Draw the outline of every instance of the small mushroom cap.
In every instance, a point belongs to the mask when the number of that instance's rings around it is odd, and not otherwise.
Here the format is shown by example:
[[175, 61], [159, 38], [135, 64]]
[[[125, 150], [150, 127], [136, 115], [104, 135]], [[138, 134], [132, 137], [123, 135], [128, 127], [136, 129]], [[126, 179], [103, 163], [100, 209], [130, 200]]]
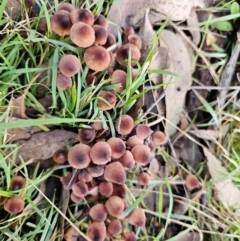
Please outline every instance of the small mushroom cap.
[[132, 169], [135, 165], [135, 161], [131, 152], [132, 151], [127, 150], [126, 151], [118, 160], [122, 165], [125, 169]]
[[75, 203], [80, 203], [84, 198], [85, 197], [77, 196], [73, 191], [70, 196], [71, 200]]
[[97, 77], [93, 74], [88, 73], [85, 80], [86, 80], [86, 82], [88, 86], [98, 84], [99, 81], [98, 81]]
[[[116, 56], [116, 59], [119, 64], [127, 64], [128, 56], [129, 58], [129, 54], [131, 51], [131, 57], [132, 65], [135, 65], [137, 61], [139, 61], [141, 56], [140, 49], [139, 51], [138, 47], [130, 43], [127, 43], [123, 45], [118, 49]], [[127, 63], [124, 63], [125, 62]]]
[[90, 214], [90, 216], [94, 221], [103, 222], [106, 220], [107, 216], [107, 211], [104, 205], [99, 203], [95, 205], [90, 209], [89, 216]]
[[121, 157], [125, 152], [126, 150], [126, 146], [122, 139], [115, 137], [111, 137], [107, 142], [110, 146], [112, 151], [112, 155], [110, 156], [114, 159], [117, 159]]
[[145, 172], [143, 172], [137, 175], [137, 180], [139, 185], [144, 185], [145, 186], [149, 184], [150, 178], [149, 174]]
[[53, 158], [54, 162], [61, 164], [65, 163], [67, 161], [68, 155], [67, 151], [65, 150], [60, 149], [58, 150], [54, 153]]
[[71, 226], [69, 227], [68, 227], [64, 233], [64, 240], [67, 241], [77, 241], [77, 240], [80, 236], [80, 234]]
[[113, 184], [110, 182], [106, 181], [102, 181], [99, 185], [99, 191], [101, 195], [106, 196], [108, 197], [112, 195], [113, 191]]
[[58, 11], [64, 10], [69, 12], [70, 14], [72, 11], [72, 10], [76, 9], [75, 6], [69, 3], [61, 2], [58, 6]]
[[104, 45], [106, 43], [107, 39], [107, 31], [103, 26], [97, 25], [93, 25], [93, 28], [95, 32], [95, 40], [94, 44], [99, 45]]
[[68, 77], [71, 77], [79, 72], [81, 65], [80, 60], [75, 56], [71, 54], [66, 54], [60, 59], [59, 64], [59, 69], [62, 74]]
[[91, 149], [90, 152], [90, 156], [93, 163], [99, 165], [103, 165], [110, 161], [111, 161], [111, 153], [112, 153], [110, 145], [106, 142], [102, 141], [98, 141], [100, 142], [95, 143]]
[[91, 148], [88, 145], [82, 144], [81, 143], [74, 146], [69, 150], [68, 155], [68, 160], [70, 165], [75, 168], [79, 169], [83, 169], [87, 167], [90, 164], [91, 160], [89, 154]]
[[104, 170], [105, 166], [103, 165], [97, 165], [93, 163], [90, 163], [90, 164], [87, 168], [88, 173], [94, 178], [102, 176], [104, 174]]
[[113, 92], [109, 91], [101, 91], [99, 95], [99, 97], [101, 97], [101, 100], [100, 98], [97, 100], [97, 104], [100, 109], [105, 110], [110, 110], [114, 108], [116, 104], [117, 98], [115, 94]]
[[0, 197], [0, 205], [2, 205], [9, 199], [7, 197], [1, 196]]
[[106, 18], [102, 15], [101, 14], [97, 16], [94, 22], [95, 25], [99, 25], [104, 27], [106, 30], [108, 27], [108, 22]]
[[72, 23], [70, 18], [70, 14], [69, 12], [64, 10], [60, 10], [60, 11], [54, 14], [51, 18], [51, 25], [52, 31], [59, 35], [59, 36], [63, 36], [68, 35], [70, 34], [70, 30], [72, 26]]
[[93, 26], [94, 21], [94, 17], [92, 13], [92, 12], [87, 9], [74, 9], [71, 13], [71, 15], [70, 15], [72, 23], [74, 24], [78, 22], [82, 22], [91, 26], [92, 24]]
[[150, 161], [151, 154], [150, 151], [149, 147], [143, 144], [140, 144], [133, 147], [132, 152], [135, 162], [141, 165], [147, 165]]
[[82, 181], [79, 181], [72, 186], [72, 190], [76, 196], [83, 197], [87, 195], [89, 190], [88, 187], [88, 185]]
[[88, 226], [87, 232], [87, 236], [88, 236], [90, 240], [95, 241], [104, 241], [106, 237], [107, 233], [106, 235], [106, 227], [104, 222], [95, 222], [97, 221], [93, 222]]
[[70, 37], [72, 42], [78, 46], [84, 48], [90, 47], [94, 42], [95, 40], [95, 34], [93, 28], [89, 25], [86, 24], [82, 22], [78, 22], [74, 24], [73, 25], [70, 31]]
[[153, 153], [155, 152], [156, 148], [154, 143], [152, 143], [154, 142], [150, 140], [149, 144], [148, 142], [148, 147], [150, 148], [150, 152]]
[[86, 169], [82, 169], [79, 171], [78, 178], [79, 181], [88, 182], [92, 181], [93, 178], [92, 177], [88, 172]]
[[139, 144], [143, 144], [145, 142], [143, 140], [139, 139], [140, 138], [136, 135], [132, 135], [134, 136], [130, 136], [127, 140], [127, 146], [132, 149], [133, 147]]
[[126, 181], [126, 173], [121, 163], [117, 161], [118, 162], [113, 162], [109, 164], [105, 167], [104, 176], [105, 180], [113, 183], [120, 184], [124, 184]]
[[108, 48], [113, 45], [116, 44], [116, 39], [114, 35], [110, 33], [107, 33], [107, 39], [105, 44], [104, 45], [105, 48]]
[[65, 189], [71, 189], [75, 182], [77, 178], [76, 177], [75, 175], [74, 177], [72, 172], [67, 172], [67, 175], [66, 176], [62, 176], [61, 175], [60, 180], [62, 184]]
[[113, 184], [113, 191], [112, 196], [117, 196], [123, 199], [126, 197], [126, 190], [124, 185]]
[[84, 54], [84, 60], [87, 66], [91, 69], [95, 71], [102, 71], [106, 69], [110, 64], [111, 59], [110, 56], [109, 52], [103, 47], [101, 46], [92, 46], [87, 49], [86, 50]]
[[165, 134], [161, 131], [154, 131], [151, 136], [152, 140], [155, 145], [161, 145], [166, 143], [166, 138]]
[[10, 185], [10, 189], [13, 190], [18, 190], [24, 188], [26, 184], [26, 181], [24, 177], [20, 176], [13, 176], [11, 179]]
[[95, 138], [96, 137], [96, 133], [94, 129], [92, 128], [88, 128], [90, 129], [79, 129], [78, 134], [78, 138], [80, 143], [87, 144], [91, 143]]
[[127, 37], [130, 35], [134, 34], [135, 32], [133, 28], [132, 27], [128, 27], [124, 29], [124, 35]]
[[130, 214], [127, 219], [129, 223], [135, 226], [137, 226], [144, 227], [146, 222], [146, 218], [144, 210], [140, 208], [134, 208], [132, 212]]
[[71, 88], [72, 86], [72, 82], [71, 78], [64, 75], [63, 74], [59, 74], [57, 78], [57, 87], [62, 90], [66, 90]]
[[123, 199], [117, 196], [112, 196], [106, 201], [105, 206], [108, 212], [111, 216], [119, 218], [122, 213], [123, 213], [124, 207], [124, 203]]
[[90, 195], [90, 197], [88, 197], [89, 202], [90, 201], [94, 201], [98, 200], [99, 196], [98, 198], [99, 190], [98, 186], [95, 186], [90, 189], [89, 190], [88, 195]]
[[142, 48], [142, 43], [141, 39], [138, 35], [134, 34], [132, 34], [128, 36], [128, 42], [136, 46], [140, 49]]
[[185, 180], [185, 184], [188, 189], [191, 190], [195, 188], [198, 188], [199, 186], [199, 182], [198, 178], [194, 175], [190, 174], [191, 175], [186, 176]]
[[134, 126], [134, 122], [132, 117], [128, 115], [124, 115], [120, 116], [116, 121], [115, 126], [117, 132], [122, 135], [126, 135], [130, 134]]
[[107, 231], [112, 235], [120, 234], [122, 231], [122, 225], [120, 220], [116, 219], [112, 221], [108, 224], [107, 229]]
[[114, 89], [115, 92], [120, 93], [124, 90], [126, 89], [127, 81], [127, 76], [126, 72], [125, 72], [122, 70], [115, 70], [112, 75], [111, 79], [111, 84], [120, 84], [120, 86], [115, 88]]
[[46, 33], [48, 29], [47, 26], [47, 22], [45, 17], [42, 17], [39, 21], [37, 27], [37, 31], [43, 34], [45, 34]]
[[148, 126], [144, 124], [139, 124], [136, 128], [136, 135], [137, 135], [139, 139], [143, 140], [147, 138], [151, 135], [152, 131], [149, 126]]
[[4, 203], [4, 208], [6, 212], [7, 210], [7, 212], [12, 214], [16, 214], [20, 212], [24, 209], [25, 203], [23, 198], [19, 196], [15, 196], [10, 198]]
[[102, 120], [98, 117], [97, 116], [94, 120], [93, 125], [92, 123], [92, 128], [97, 131], [103, 130], [103, 125]]
[[132, 232], [128, 231], [123, 233], [124, 241], [136, 241], [137, 240], [134, 232], [130, 231]]

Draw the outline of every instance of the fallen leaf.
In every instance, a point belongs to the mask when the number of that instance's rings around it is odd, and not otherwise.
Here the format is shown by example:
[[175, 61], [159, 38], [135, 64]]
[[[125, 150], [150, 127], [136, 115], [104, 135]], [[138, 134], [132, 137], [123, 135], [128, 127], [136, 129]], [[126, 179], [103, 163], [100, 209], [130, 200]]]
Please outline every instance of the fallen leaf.
[[192, 42], [197, 46], [200, 42], [201, 38], [200, 27], [198, 26], [199, 20], [198, 22], [198, 17], [194, 8], [193, 8], [190, 13], [188, 18], [187, 19], [187, 24], [192, 37]]
[[180, 236], [179, 238], [177, 237], [173, 237], [175, 241], [200, 241], [201, 239], [199, 233], [196, 232], [192, 232], [184, 233], [184, 231], [183, 231], [176, 236]]
[[25, 113], [26, 108], [25, 105], [24, 100], [25, 102], [25, 95], [22, 95], [14, 99], [12, 99], [12, 117], [14, 117], [24, 119], [28, 118]]

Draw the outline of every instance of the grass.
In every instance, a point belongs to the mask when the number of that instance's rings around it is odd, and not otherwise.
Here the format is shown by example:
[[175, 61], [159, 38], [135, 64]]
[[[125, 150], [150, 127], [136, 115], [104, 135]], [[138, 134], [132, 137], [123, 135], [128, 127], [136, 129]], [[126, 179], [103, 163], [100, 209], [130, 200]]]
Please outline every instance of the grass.
[[[0, 161], [0, 197], [23, 196], [29, 207], [27, 211], [17, 215], [0, 216], [0, 240], [18, 240], [25, 241], [40, 240], [62, 240], [62, 234], [59, 230], [59, 220], [63, 219], [74, 228], [84, 237], [88, 223], [83, 214], [82, 207], [89, 204], [86, 199], [81, 203], [66, 207], [65, 213], [59, 206], [63, 200], [55, 189], [49, 197], [41, 189], [44, 182], [55, 176], [59, 179], [60, 175], [67, 172], [67, 167], [63, 167], [62, 174], [56, 174], [57, 166], [51, 167], [43, 170], [37, 165], [32, 169], [27, 166], [24, 159], [19, 166], [14, 163], [17, 153], [17, 145], [6, 142], [6, 131], [15, 128], [22, 128], [32, 126], [42, 127], [51, 124], [61, 128], [77, 128], [90, 126], [96, 116], [100, 116], [105, 125], [109, 125], [112, 136], [116, 136], [114, 122], [119, 115], [127, 113], [138, 99], [148, 91], [152, 91], [154, 87], [139, 92], [139, 86], [149, 82], [148, 73], [166, 74], [174, 76], [179, 74], [163, 70], [148, 70], [149, 63], [152, 59], [154, 52], [150, 53], [149, 58], [141, 65], [137, 65], [139, 73], [136, 78], [132, 80], [130, 58], [127, 67], [128, 82], [126, 90], [118, 96], [118, 104], [124, 101], [122, 108], [117, 108], [111, 113], [101, 111], [96, 104], [101, 90], [113, 90], [115, 86], [111, 85], [105, 85], [111, 81], [105, 78], [107, 70], [100, 74], [100, 84], [93, 86], [87, 86], [85, 79], [89, 70], [85, 66], [74, 79], [74, 85], [69, 91], [60, 91], [56, 85], [58, 70], [58, 62], [63, 53], [70, 52], [82, 58], [82, 50], [72, 45], [69, 38], [60, 38], [55, 36], [50, 27], [50, 18], [53, 7], [48, 5], [47, 0], [45, 6], [41, 8], [39, 18], [30, 19], [24, 7], [21, 11], [21, 17], [19, 21], [12, 20], [5, 12], [7, 1], [3, 0], [0, 10], [0, 60]], [[177, 240], [187, 233], [196, 232], [205, 240], [239, 240], [240, 236], [239, 232], [240, 228], [239, 219], [233, 208], [227, 208], [216, 199], [214, 193], [214, 182], [201, 175], [205, 165], [204, 158], [198, 170], [193, 170], [183, 163], [177, 163], [177, 157], [169, 154], [169, 150], [163, 147], [158, 149], [157, 157], [162, 158], [169, 170], [164, 178], [157, 178], [151, 181], [149, 186], [143, 189], [136, 188], [136, 181], [133, 177], [134, 173], [129, 174], [128, 181], [126, 185], [127, 191], [126, 199], [129, 205], [120, 218], [124, 218], [137, 206], [142, 205], [151, 219], [148, 226], [136, 229], [137, 240], [165, 240], [172, 241]], [[228, 171], [227, 177], [231, 179], [236, 186], [240, 185], [239, 167], [240, 157], [239, 111], [233, 109], [237, 95], [234, 91], [229, 94], [230, 100], [224, 112], [218, 113], [216, 101], [210, 102], [197, 95], [202, 104], [199, 110], [206, 112], [211, 116], [210, 120], [200, 124], [191, 122], [191, 128], [199, 128], [215, 126], [219, 129], [226, 123], [230, 123], [230, 130], [225, 139], [217, 139], [214, 144], [204, 140], [200, 142], [191, 136], [187, 130], [183, 131], [177, 127], [183, 137], [192, 141], [198, 146], [208, 146], [222, 162]], [[200, 47], [192, 46], [196, 53], [196, 64], [198, 58], [203, 58], [205, 65], [199, 67], [209, 69], [215, 82], [218, 83], [223, 69], [222, 65], [227, 63], [229, 54], [226, 50], [215, 43], [211, 43], [212, 53], [202, 51], [204, 41], [213, 26], [224, 31], [232, 31], [235, 23], [240, 17], [236, 1], [221, 1], [213, 8], [209, 8], [210, 12], [224, 12], [224, 16], [214, 18], [210, 16], [208, 20], [199, 24], [201, 28], [203, 39]], [[7, 121], [11, 115], [13, 103], [12, 99], [25, 95], [25, 107], [37, 109], [37, 119], [19, 119], [15, 121]], [[184, 190], [185, 196], [176, 193], [175, 186], [183, 183], [181, 173], [191, 173], [195, 171], [201, 182], [201, 190], [196, 193], [189, 193]], [[82, 6], [91, 7], [92, 12], [106, 15], [113, 1], [92, 1], [73, 1], [78, 7]], [[48, 87], [48, 92], [52, 97], [52, 104], [47, 107], [36, 98], [39, 76], [45, 69], [45, 76], [41, 82]], [[25, 188], [15, 191], [10, 191], [10, 178], [19, 173], [26, 178], [27, 182]], [[34, 31], [39, 19], [44, 16], [47, 20], [48, 30], [45, 36]], [[154, 193], [156, 198], [156, 206], [154, 210], [150, 209], [145, 198], [150, 193]], [[181, 231], [173, 236], [168, 234], [173, 225], [181, 226]], [[165, 22], [159, 30], [154, 39], [156, 44], [162, 31], [169, 22]], [[187, 208], [186, 212], [181, 213], [176, 212], [176, 202], [182, 208]], [[34, 202], [39, 194], [39, 188], [42, 196], [38, 204]], [[181, 35], [185, 34], [176, 25], [172, 25]], [[228, 49], [234, 50], [234, 44], [229, 43]], [[214, 64], [209, 61], [208, 56], [216, 60]], [[174, 152], [173, 143], [170, 143], [170, 149]], [[139, 118], [134, 121], [138, 123], [143, 120]], [[164, 208], [164, 202], [168, 202], [168, 207]], [[162, 120], [167, 121], [163, 118], [158, 122], [164, 125]], [[48, 66], [42, 66], [47, 60]], [[26, 31], [28, 37], [23, 37]], [[12, 147], [12, 153], [7, 152]], [[212, 148], [211, 144], [216, 145]]]

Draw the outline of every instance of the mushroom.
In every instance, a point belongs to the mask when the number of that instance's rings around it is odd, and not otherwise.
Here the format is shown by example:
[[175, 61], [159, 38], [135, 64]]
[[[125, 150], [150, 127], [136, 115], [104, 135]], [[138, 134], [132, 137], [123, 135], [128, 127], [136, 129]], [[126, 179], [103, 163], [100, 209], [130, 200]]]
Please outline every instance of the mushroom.
[[78, 138], [80, 143], [87, 144], [91, 143], [95, 138], [96, 137], [96, 133], [94, 129], [92, 128], [88, 128], [90, 129], [79, 129], [78, 134]]
[[74, 24], [73, 25], [70, 31], [70, 37], [72, 42], [78, 46], [84, 48], [90, 47], [95, 41], [95, 35], [94, 30], [91, 26], [86, 24], [82, 22], [78, 22]]
[[120, 234], [122, 231], [122, 225], [120, 220], [116, 219], [114, 220], [113, 220], [109, 223], [107, 227], [107, 231], [112, 235]]
[[70, 13], [68, 11], [64, 10], [60, 10], [60, 11], [54, 14], [51, 18], [51, 25], [52, 31], [59, 35], [59, 36], [63, 36], [68, 35], [70, 34], [70, 30], [72, 26], [72, 23], [70, 17]]
[[99, 203], [95, 205], [90, 209], [89, 215], [94, 221], [103, 222], [106, 220], [107, 216], [107, 211], [104, 205], [100, 203]]
[[154, 131], [151, 136], [151, 138], [154, 144], [157, 145], [161, 145], [166, 143], [166, 138], [165, 134], [161, 131]]
[[135, 162], [141, 165], [147, 165], [150, 161], [151, 154], [150, 151], [149, 147], [143, 144], [140, 144], [133, 147], [132, 152]]
[[111, 156], [113, 159], [117, 159], [119, 158], [124, 154], [126, 150], [126, 146], [122, 139], [116, 137], [112, 137], [106, 142], [110, 145], [112, 152]]
[[122, 165], [125, 169], [131, 169], [135, 166], [135, 162], [132, 154], [131, 151], [127, 150], [126, 151], [118, 160]]
[[95, 222], [97, 221], [93, 222], [88, 226], [87, 232], [87, 236], [88, 236], [90, 240], [95, 241], [104, 241], [106, 237], [106, 227], [104, 223], [105, 222]]
[[124, 184], [126, 181], [126, 174], [124, 169], [121, 163], [117, 161], [109, 164], [105, 167], [104, 176], [105, 180], [113, 183], [120, 184]]
[[135, 32], [133, 28], [132, 27], [128, 27], [124, 29], [124, 35], [126, 38], [131, 35], [135, 34]]
[[24, 209], [25, 203], [23, 198], [19, 196], [14, 196], [16, 197], [12, 197], [6, 200], [8, 201], [4, 202], [4, 208], [6, 212], [7, 210], [7, 212], [12, 214], [16, 214], [20, 212]]
[[106, 43], [107, 39], [107, 31], [103, 26], [97, 25], [93, 25], [93, 27], [95, 34], [95, 40], [94, 44], [99, 45], [104, 45]]
[[81, 144], [81, 143], [74, 146], [69, 150], [68, 155], [68, 160], [70, 165], [75, 168], [79, 169], [83, 169], [87, 167], [90, 164], [91, 160], [89, 154], [91, 148], [87, 145], [85, 144]]
[[98, 141], [100, 142], [95, 143], [91, 149], [90, 152], [90, 156], [93, 163], [99, 165], [103, 165], [110, 161], [111, 159], [111, 153], [112, 153], [110, 145], [106, 142], [102, 141]]
[[134, 136], [130, 136], [127, 140], [127, 146], [132, 149], [133, 147], [139, 144], [143, 144], [145, 142], [143, 140], [139, 139], [140, 138], [136, 135], [132, 135]]
[[93, 25], [94, 21], [94, 17], [91, 11], [87, 9], [74, 9], [71, 13], [71, 15], [70, 15], [72, 23], [74, 24], [78, 22], [82, 22], [89, 25]]
[[108, 22], [106, 18], [102, 15], [101, 14], [97, 16], [94, 22], [95, 25], [99, 25], [104, 27], [106, 30], [108, 27]]
[[115, 127], [117, 132], [122, 135], [126, 135], [130, 134], [134, 126], [134, 122], [131, 116], [127, 115], [123, 115], [121, 116], [116, 120]]
[[130, 231], [125, 231], [127, 232], [123, 232], [123, 235], [124, 241], [136, 241], [137, 240], [134, 232]]
[[187, 189], [192, 190], [199, 187], [199, 182], [198, 178], [194, 175], [190, 174], [191, 175], [187, 175], [185, 179], [185, 184], [187, 188]]
[[132, 34], [128, 36], [128, 42], [138, 47], [138, 49], [141, 49], [142, 45], [142, 43], [141, 39], [138, 35], [134, 34]]
[[88, 86], [98, 84], [98, 80], [96, 76], [94, 74], [88, 73], [85, 79]]
[[85, 198], [83, 197], [76, 195], [73, 191], [70, 196], [71, 200], [75, 203], [79, 203]]
[[67, 175], [66, 176], [62, 176], [61, 175], [60, 180], [62, 184], [65, 189], [71, 189], [74, 184], [76, 180], [76, 176], [75, 175], [74, 177], [72, 172], [67, 172]]
[[69, 3], [61, 2], [58, 6], [58, 11], [64, 10], [69, 12], [70, 14], [75, 8], [76, 10], [75, 6]]
[[65, 163], [66, 162], [68, 158], [68, 154], [66, 150], [58, 149], [60, 150], [58, 150], [54, 153], [53, 158], [54, 162], [61, 164]]
[[114, 35], [110, 33], [107, 33], [107, 38], [106, 42], [103, 46], [103, 47], [108, 48], [113, 45], [116, 44], [116, 39]]
[[101, 46], [92, 46], [87, 49], [86, 50], [84, 54], [84, 60], [87, 66], [91, 69], [95, 71], [102, 71], [108, 67], [110, 63], [111, 60], [109, 52], [103, 47]]
[[57, 87], [62, 90], [66, 90], [71, 88], [72, 86], [72, 82], [71, 78], [64, 75], [63, 74], [59, 74], [57, 78]]
[[71, 54], [67, 54], [63, 56], [62, 57], [59, 62], [59, 69], [62, 74], [68, 77], [71, 77], [79, 72], [81, 65], [80, 60], [75, 56]]
[[145, 172], [141, 172], [143, 173], [139, 173], [137, 176], [137, 180], [139, 185], [141, 185], [145, 186], [149, 184], [150, 178], [149, 174]]
[[2, 205], [9, 199], [7, 197], [1, 196], [0, 197], [0, 205]]
[[124, 186], [125, 185], [121, 185], [115, 184], [113, 186], [113, 191], [112, 196], [117, 196], [123, 199], [126, 197], [126, 190]]
[[44, 17], [40, 18], [40, 19], [37, 25], [37, 31], [43, 34], [45, 34], [46, 33], [48, 29], [47, 26], [47, 22], [45, 17]]
[[106, 196], [108, 197], [112, 195], [113, 191], [113, 184], [110, 182], [106, 181], [102, 181], [99, 185], [99, 191], [101, 195]]
[[93, 163], [90, 163], [90, 164], [87, 168], [88, 173], [94, 178], [102, 176], [104, 173], [104, 167], [106, 166], [102, 165], [97, 165]]
[[133, 210], [127, 218], [128, 222], [133, 225], [136, 226], [144, 227], [146, 222], [146, 218], [144, 210], [141, 208], [134, 208]]
[[138, 126], [137, 124], [136, 130], [136, 134], [139, 139], [143, 140], [147, 138], [151, 135], [152, 131], [149, 126], [148, 126], [144, 124], [139, 124]]
[[77, 196], [82, 197], [86, 196], [87, 195], [89, 190], [88, 189], [88, 185], [82, 181], [79, 181], [73, 185], [72, 188], [73, 193]]
[[26, 181], [24, 177], [20, 176], [15, 176], [11, 178], [10, 185], [10, 189], [13, 190], [18, 190], [24, 188], [26, 184]]
[[108, 212], [111, 216], [119, 218], [122, 213], [123, 213], [124, 207], [124, 203], [123, 199], [117, 196], [112, 196], [106, 201], [105, 206]]
[[79, 181], [88, 182], [92, 181], [93, 177], [90, 175], [86, 169], [82, 169], [79, 171], [78, 178]]
[[121, 85], [118, 87], [114, 88], [114, 91], [118, 93], [120, 93], [124, 90], [126, 89], [127, 81], [127, 76], [126, 72], [125, 72], [122, 70], [115, 70], [112, 75], [111, 78], [111, 84], [115, 85], [116, 84]]
[[92, 128], [96, 131], [104, 130], [103, 129], [103, 125], [102, 120], [98, 117], [97, 116], [94, 120], [93, 125], [92, 123]]
[[113, 92], [109, 91], [101, 91], [99, 95], [100, 98], [97, 100], [97, 104], [100, 109], [105, 110], [110, 110], [114, 108], [116, 104], [117, 98], [115, 94]]

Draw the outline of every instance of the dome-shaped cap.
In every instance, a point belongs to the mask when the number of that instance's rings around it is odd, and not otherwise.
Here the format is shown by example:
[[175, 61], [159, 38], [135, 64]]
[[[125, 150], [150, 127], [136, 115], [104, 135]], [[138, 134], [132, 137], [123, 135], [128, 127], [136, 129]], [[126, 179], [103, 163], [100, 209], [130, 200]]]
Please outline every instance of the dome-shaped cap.
[[71, 78], [66, 76], [62, 74], [59, 74], [57, 78], [57, 87], [62, 90], [66, 90], [71, 88], [72, 86], [72, 80]]
[[126, 150], [126, 146], [122, 139], [120, 138], [115, 137], [111, 137], [107, 142], [110, 146], [112, 151], [112, 155], [110, 156], [114, 159], [117, 159], [121, 157], [125, 152]]
[[116, 44], [116, 39], [114, 35], [110, 33], [107, 33], [107, 38], [106, 42], [103, 47], [108, 48], [113, 45]]
[[127, 80], [127, 76], [126, 72], [125, 72], [122, 70], [115, 70], [112, 75], [111, 78], [111, 84], [120, 84], [120, 86], [115, 88], [114, 89], [115, 92], [120, 93], [124, 90], [126, 89]]
[[134, 126], [134, 122], [132, 117], [128, 115], [124, 115], [120, 116], [116, 121], [115, 126], [117, 132], [122, 135], [126, 135], [130, 134]]
[[78, 196], [83, 197], [87, 195], [89, 190], [88, 189], [88, 185], [82, 181], [79, 181], [72, 186], [72, 190], [76, 196]]
[[137, 124], [136, 131], [136, 135], [137, 135], [139, 139], [143, 140], [149, 137], [150, 137], [150, 136], [152, 132], [152, 131], [149, 126], [148, 126], [144, 124], [139, 124], [138, 126]]
[[87, 66], [91, 69], [95, 71], [102, 71], [108, 67], [110, 63], [111, 60], [109, 52], [103, 47], [101, 46], [92, 46], [87, 49], [86, 50], [84, 54], [84, 60]]
[[137, 239], [134, 232], [130, 231], [125, 231], [127, 232], [123, 232], [123, 235], [124, 241], [137, 241]]
[[105, 166], [103, 165], [99, 165], [92, 163], [90, 163], [90, 164], [87, 168], [88, 173], [94, 178], [102, 176], [104, 174], [104, 170]]
[[127, 150], [126, 151], [118, 160], [122, 165], [125, 169], [132, 169], [135, 165], [135, 161], [131, 152], [132, 151]]
[[97, 83], [99, 82], [97, 78], [94, 74], [88, 73], [85, 80], [86, 80], [86, 82], [88, 86], [93, 85], [99, 84]]
[[102, 181], [99, 185], [99, 191], [101, 195], [106, 196], [108, 197], [112, 195], [113, 191], [113, 184], [110, 182], [106, 181]]
[[11, 178], [10, 185], [10, 189], [13, 190], [18, 190], [24, 188], [26, 184], [26, 181], [24, 177], [20, 176], [14, 176]]
[[97, 25], [93, 25], [93, 27], [95, 34], [95, 40], [94, 44], [99, 45], [104, 45], [106, 43], [107, 39], [107, 31], [103, 26]]
[[125, 60], [126, 64], [127, 64], [128, 59], [130, 51], [131, 53], [131, 57], [132, 65], [135, 65], [138, 60], [139, 62], [141, 55], [140, 51], [138, 47], [130, 43], [127, 43], [123, 45], [118, 49], [116, 56], [116, 59], [119, 64], [123, 64]]
[[140, 50], [142, 46], [142, 42], [141, 39], [138, 35], [134, 34], [132, 34], [128, 36], [128, 42], [136, 46], [137, 46]]
[[143, 144], [145, 142], [141, 139], [138, 139], [140, 138], [136, 135], [132, 135], [134, 136], [130, 136], [127, 140], [127, 146], [132, 149], [133, 147], [139, 144]]
[[72, 23], [74, 24], [78, 22], [82, 22], [91, 26], [92, 24], [93, 26], [94, 21], [94, 17], [91, 11], [87, 9], [74, 9], [71, 13], [70, 18], [71, 16]]
[[70, 196], [71, 200], [75, 203], [79, 203], [85, 198], [82, 196], [77, 196], [73, 191]]
[[117, 196], [123, 199], [126, 197], [126, 190], [124, 185], [114, 184], [113, 185], [113, 191], [112, 196]]
[[54, 154], [53, 157], [54, 162], [61, 164], [65, 163], [67, 161], [68, 155], [67, 151], [62, 149], [57, 150]]
[[154, 131], [151, 136], [152, 140], [155, 145], [162, 145], [166, 143], [166, 138], [165, 134], [161, 131]]
[[70, 14], [69, 12], [64, 10], [60, 10], [60, 11], [54, 14], [51, 18], [51, 25], [52, 31], [59, 35], [59, 36], [63, 36], [68, 35], [70, 34], [70, 30], [72, 26], [72, 23], [70, 18]]
[[114, 217], [120, 217], [121, 213], [122, 214], [124, 210], [124, 203], [123, 199], [117, 196], [112, 196], [106, 201], [105, 206], [109, 214], [113, 216]]
[[93, 28], [89, 25], [86, 24], [82, 22], [78, 22], [74, 24], [73, 25], [70, 31], [70, 37], [72, 42], [78, 46], [84, 48], [90, 47], [94, 42], [95, 40], [95, 34]]
[[134, 208], [132, 212], [130, 214], [127, 219], [129, 223], [135, 226], [145, 227], [146, 219], [145, 213], [143, 209], [139, 208]]
[[[84, 183], [92, 181], [93, 178], [92, 177], [88, 172], [86, 169], [81, 169], [78, 174], [78, 180], [81, 181], [86, 182]], [[91, 166], [91, 163], [90, 164]]]
[[98, 141], [100, 142], [95, 143], [91, 149], [90, 151], [90, 155], [92, 162], [98, 165], [103, 165], [110, 161], [111, 161], [111, 153], [112, 153], [110, 145], [106, 142], [102, 141]]
[[69, 12], [70, 14], [75, 8], [76, 10], [75, 6], [69, 3], [61, 2], [58, 6], [58, 11], [64, 10]]
[[104, 205], [99, 203], [97, 204], [92, 207], [91, 208], [89, 214], [91, 218], [95, 221], [102, 222], [106, 220], [107, 216], [107, 211]]
[[71, 54], [64, 54], [66, 55], [62, 56], [59, 62], [59, 69], [62, 74], [68, 77], [72, 77], [73, 75], [77, 74], [80, 69], [81, 65], [80, 60], [75, 56]]
[[91, 161], [89, 154], [91, 148], [88, 145], [82, 144], [81, 143], [74, 146], [69, 150], [68, 155], [68, 160], [70, 165], [75, 168], [80, 169], [86, 168], [90, 163]]
[[95, 222], [97, 221], [93, 222], [88, 226], [87, 233], [87, 238], [88, 236], [90, 240], [95, 241], [104, 241], [106, 237], [107, 233], [106, 235], [106, 227], [104, 222]]
[[117, 161], [118, 162], [113, 162], [109, 164], [105, 167], [104, 176], [105, 180], [113, 183], [120, 184], [124, 184], [126, 181], [126, 174], [124, 169], [121, 163]]
[[117, 98], [115, 94], [113, 92], [109, 91], [101, 91], [99, 95], [99, 97], [101, 97], [101, 100], [100, 98], [97, 100], [97, 104], [100, 109], [105, 110], [110, 110], [114, 108], [116, 104]]
[[137, 176], [137, 180], [139, 185], [141, 185], [145, 186], [149, 184], [150, 178], [149, 174], [145, 172], [141, 172], [143, 173], [139, 173]]
[[48, 29], [47, 26], [47, 22], [45, 17], [42, 17], [39, 21], [37, 27], [37, 31], [43, 34], [45, 34], [46, 33]]
[[103, 125], [102, 120], [98, 117], [97, 116], [94, 120], [93, 125], [92, 123], [92, 128], [97, 131], [103, 130]]
[[141, 144], [140, 144], [133, 147], [132, 152], [135, 162], [141, 165], [147, 165], [150, 161], [151, 154], [150, 151], [149, 147], [145, 145]]
[[199, 182], [198, 178], [194, 175], [190, 174], [191, 175], [187, 175], [185, 179], [185, 184], [188, 189], [191, 190], [195, 188], [198, 188], [199, 186]]
[[20, 212], [24, 209], [25, 203], [23, 198], [19, 196], [15, 196], [10, 198], [4, 203], [4, 208], [6, 212], [7, 210], [7, 212], [12, 214], [16, 214]]
[[114, 220], [113, 220], [109, 223], [107, 227], [107, 231], [112, 235], [120, 234], [122, 231], [122, 224], [120, 220], [116, 219]]
[[96, 137], [96, 133], [94, 129], [93, 128], [85, 129], [81, 128], [83, 129], [79, 129], [78, 134], [78, 139], [80, 143], [87, 144], [91, 143], [95, 138]]
[[128, 27], [124, 29], [124, 36], [127, 37], [130, 35], [134, 34], [135, 32], [133, 28], [132, 27]]
[[97, 16], [94, 22], [95, 25], [99, 25], [104, 27], [106, 30], [108, 27], [108, 22], [106, 18], [102, 15], [101, 14]]

